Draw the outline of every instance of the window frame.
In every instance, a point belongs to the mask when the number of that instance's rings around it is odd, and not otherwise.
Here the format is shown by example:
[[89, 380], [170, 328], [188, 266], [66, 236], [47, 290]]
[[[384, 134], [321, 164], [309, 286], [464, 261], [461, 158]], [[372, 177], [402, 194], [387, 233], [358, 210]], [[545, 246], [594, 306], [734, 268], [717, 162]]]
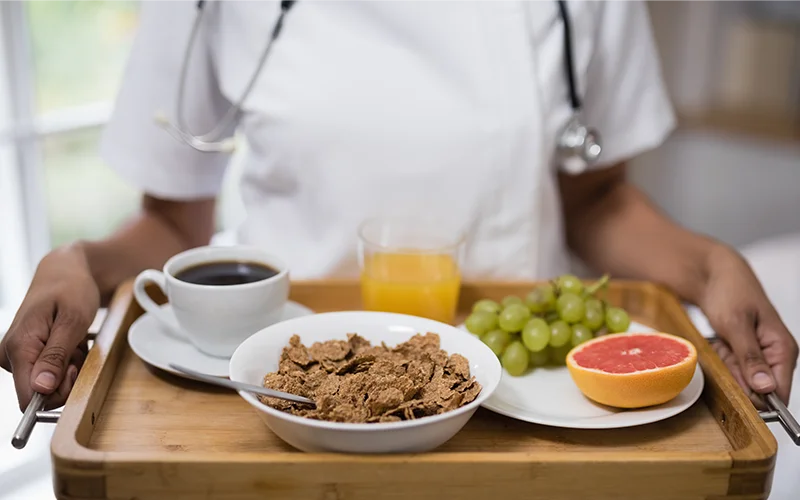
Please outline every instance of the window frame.
[[[2, 15], [2, 26], [9, 84], [8, 91], [11, 108], [11, 131], [36, 131], [35, 76], [31, 41], [26, 10], [23, 2], [17, 0], [0, 4]], [[35, 133], [15, 133], [12, 142], [15, 146], [18, 187], [22, 194], [24, 225], [26, 232], [26, 242], [30, 261], [27, 266], [43, 257], [49, 247], [49, 238], [45, 205], [44, 186], [41, 154], [37, 145], [38, 138]]]

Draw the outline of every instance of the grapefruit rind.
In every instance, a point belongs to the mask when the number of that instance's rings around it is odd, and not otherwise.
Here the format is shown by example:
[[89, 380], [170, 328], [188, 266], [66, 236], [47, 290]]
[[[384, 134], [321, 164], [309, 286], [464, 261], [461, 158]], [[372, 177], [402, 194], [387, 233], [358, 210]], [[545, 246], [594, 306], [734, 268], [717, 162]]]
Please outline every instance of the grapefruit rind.
[[[619, 408], [632, 409], [653, 406], [665, 403], [677, 397], [691, 381], [695, 371], [697, 362], [697, 351], [693, 344], [680, 337], [660, 332], [651, 333], [630, 332], [602, 336], [579, 345], [570, 351], [567, 357], [566, 364], [573, 380], [581, 392], [588, 398], [600, 404]], [[574, 355], [586, 348], [613, 337], [626, 336], [644, 336], [655, 335], [678, 342], [687, 347], [689, 354], [684, 360], [672, 365], [626, 373], [612, 373], [597, 369], [580, 366], [574, 359]]]

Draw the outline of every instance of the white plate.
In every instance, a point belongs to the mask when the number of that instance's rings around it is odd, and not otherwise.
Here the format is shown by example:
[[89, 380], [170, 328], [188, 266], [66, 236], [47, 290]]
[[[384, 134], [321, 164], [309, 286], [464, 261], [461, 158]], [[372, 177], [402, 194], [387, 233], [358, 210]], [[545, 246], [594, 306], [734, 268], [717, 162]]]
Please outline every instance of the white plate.
[[[690, 383], [676, 398], [664, 404], [643, 409], [625, 410], [604, 406], [593, 402], [583, 395], [573, 381], [566, 367], [538, 367], [519, 377], [508, 376], [505, 372], [495, 392], [483, 405], [487, 409], [509, 417], [528, 422], [557, 427], [588, 429], [604, 429], [636, 426], [656, 422], [673, 416], [685, 410], [697, 401], [703, 390], [704, 380], [702, 371], [698, 365]], [[631, 323], [629, 331], [651, 332], [653, 329], [637, 323]]]
[[[132, 324], [128, 333], [128, 342], [133, 352], [144, 361], [150, 365], [185, 378], [190, 377], [169, 367], [169, 363], [174, 363], [208, 375], [228, 378], [230, 358], [221, 358], [208, 355], [195, 348], [190, 342], [177, 337], [159, 323], [155, 318], [146, 313]], [[314, 313], [306, 307], [295, 302], [289, 301], [284, 308], [282, 321], [312, 314]], [[160, 308], [167, 313], [172, 315], [172, 310], [170, 304], [165, 304]]]

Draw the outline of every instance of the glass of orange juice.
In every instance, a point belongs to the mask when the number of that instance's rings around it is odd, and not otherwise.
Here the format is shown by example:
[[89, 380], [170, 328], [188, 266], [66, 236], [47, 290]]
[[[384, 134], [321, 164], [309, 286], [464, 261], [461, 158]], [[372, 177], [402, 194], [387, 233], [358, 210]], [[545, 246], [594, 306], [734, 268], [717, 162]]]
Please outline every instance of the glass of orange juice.
[[359, 229], [359, 260], [361, 271], [362, 299], [364, 308], [369, 310], [401, 313], [424, 317], [448, 323], [454, 322], [461, 280], [460, 269], [463, 257], [464, 233], [448, 224], [430, 219], [404, 218], [376, 218], [364, 222]]

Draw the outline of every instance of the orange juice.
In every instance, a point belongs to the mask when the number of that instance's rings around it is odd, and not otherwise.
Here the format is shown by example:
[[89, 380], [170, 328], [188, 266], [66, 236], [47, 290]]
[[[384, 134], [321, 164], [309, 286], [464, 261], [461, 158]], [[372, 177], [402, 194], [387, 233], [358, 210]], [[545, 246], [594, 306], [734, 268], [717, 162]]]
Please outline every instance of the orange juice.
[[453, 323], [460, 287], [460, 275], [457, 263], [450, 254], [411, 253], [374, 253], [364, 257], [362, 273], [362, 295], [364, 308], [370, 310], [408, 314], [424, 317], [448, 323]]

